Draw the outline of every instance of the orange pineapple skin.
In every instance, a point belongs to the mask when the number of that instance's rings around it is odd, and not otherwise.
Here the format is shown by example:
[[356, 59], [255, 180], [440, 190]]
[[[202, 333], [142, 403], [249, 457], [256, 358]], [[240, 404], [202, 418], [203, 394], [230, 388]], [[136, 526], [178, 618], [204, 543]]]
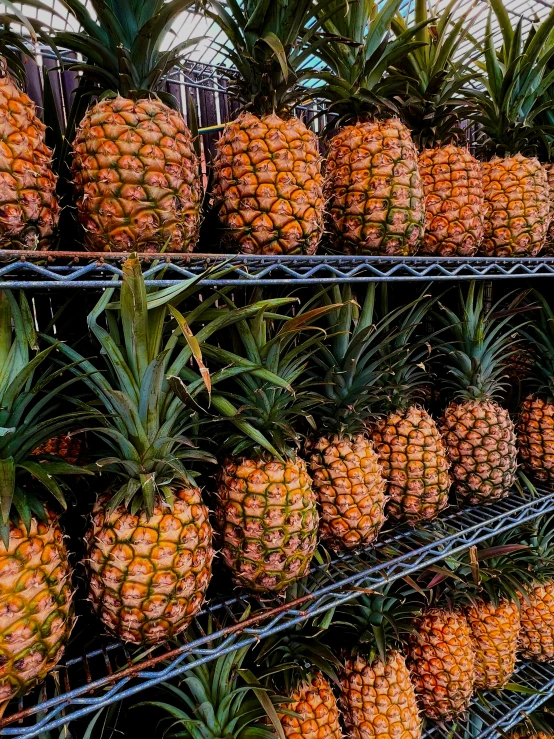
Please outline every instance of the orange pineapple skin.
[[460, 612], [443, 609], [431, 608], [414, 620], [414, 632], [409, 634], [407, 663], [411, 673], [416, 693], [424, 715], [435, 720], [452, 720], [467, 709], [473, 695], [475, 675], [475, 656], [468, 622]]
[[130, 251], [158, 253], [164, 248], [168, 253], [192, 251], [199, 236], [201, 195], [198, 158], [194, 150], [192, 136], [182, 115], [155, 98], [135, 101], [119, 96], [102, 100], [89, 110], [81, 122], [73, 144], [74, 154], [72, 165], [77, 203], [78, 218], [84, 229], [84, 246], [90, 251], [123, 252]]
[[307, 461], [319, 503], [320, 517], [320, 537], [334, 550], [351, 550], [369, 544], [375, 540], [386, 520], [385, 507], [387, 500], [385, 493], [386, 482], [373, 445], [362, 433], [352, 438], [335, 436], [322, 437], [314, 443], [306, 443]]
[[524, 729], [517, 729], [512, 731], [509, 735], [509, 739], [554, 739], [554, 734], [542, 732], [542, 731], [535, 732], [533, 731], [528, 731]]
[[107, 630], [122, 640], [138, 644], [153, 644], [173, 637], [185, 629], [202, 605], [211, 576], [211, 568], [214, 551], [212, 547], [212, 532], [207, 509], [203, 502], [199, 488], [174, 490], [175, 499], [172, 511], [159, 500], [155, 503], [153, 515], [149, 520], [143, 510], [134, 516], [122, 505], [108, 512], [109, 495], [99, 498], [93, 511], [91, 524], [86, 535], [87, 553], [86, 565], [89, 582], [89, 600]]
[[50, 670], [56, 667], [62, 656], [74, 624], [72, 574], [62, 531], [55, 516], [49, 513], [46, 523], [33, 518], [28, 532], [22, 523], [18, 525], [11, 523], [8, 550], [0, 541], [0, 701], [25, 694], [44, 679]]
[[397, 651], [389, 651], [385, 662], [377, 657], [370, 663], [359, 654], [346, 660], [341, 677], [341, 688], [339, 704], [342, 710], [349, 737], [353, 739], [384, 739], [388, 737], [402, 739], [422, 739], [422, 725], [414, 689], [404, 656]]
[[518, 154], [512, 157], [500, 158], [495, 156], [491, 161], [482, 163], [485, 201], [485, 235], [480, 252], [488, 257], [536, 256], [544, 246], [550, 217], [549, 190], [547, 174], [537, 159]]
[[32, 454], [36, 456], [43, 455], [50, 455], [59, 457], [69, 464], [82, 465], [83, 444], [80, 438], [71, 436], [70, 434], [63, 434], [51, 438], [33, 450]]
[[516, 480], [517, 460], [516, 431], [508, 410], [493, 401], [469, 400], [463, 403], [452, 402], [446, 409], [441, 425], [441, 429], [451, 464], [451, 473], [453, 480], [453, 487], [458, 497], [472, 504], [484, 504], [496, 501], [508, 496]]
[[285, 462], [270, 458], [255, 459], [242, 457], [225, 461], [218, 470], [217, 483], [218, 505], [216, 509], [217, 526], [222, 538], [221, 556], [238, 584], [257, 592], [278, 592], [286, 589], [291, 583], [307, 574], [317, 545], [318, 519], [316, 496], [304, 461], [299, 458]]
[[393, 518], [403, 520], [414, 526], [420, 521], [434, 519], [448, 504], [448, 495], [450, 486], [449, 465], [446, 448], [436, 423], [425, 410], [417, 406], [413, 406], [404, 411], [393, 412], [387, 417], [379, 420], [371, 435], [388, 484], [387, 492], [390, 497], [387, 508], [388, 512]]
[[519, 455], [524, 469], [536, 483], [550, 489], [554, 489], [554, 405], [540, 398], [528, 396], [522, 404], [517, 430]]
[[331, 139], [327, 156], [325, 193], [328, 201], [330, 235], [334, 247], [349, 254], [399, 256], [409, 256], [416, 252], [424, 231], [425, 210], [423, 186], [418, 166], [418, 154], [408, 129], [396, 117], [383, 121], [367, 121], [344, 127]]
[[58, 224], [60, 209], [55, 194], [57, 179], [51, 168], [52, 152], [44, 143], [46, 126], [37, 118], [35, 104], [19, 87], [11, 75], [5, 73], [5, 63], [3, 59], [0, 80], [0, 249], [20, 249], [25, 250], [48, 249]]
[[321, 673], [316, 672], [311, 680], [302, 680], [290, 696], [290, 703], [286, 704], [287, 709], [300, 715], [300, 718], [286, 714], [279, 714], [284, 733], [287, 739], [342, 739], [342, 733], [339, 720], [339, 712], [333, 691], [327, 679]]
[[525, 658], [540, 662], [554, 662], [554, 581], [548, 581], [535, 587], [527, 596], [528, 600], [522, 596], [521, 601], [521, 625], [519, 645], [519, 653]]
[[443, 147], [423, 150], [419, 156], [419, 166], [425, 197], [426, 223], [420, 253], [438, 256], [474, 256], [484, 238], [484, 208], [483, 177], [480, 163], [470, 153], [467, 149], [450, 144]]
[[554, 163], [547, 163], [542, 165], [544, 170], [546, 171], [549, 190], [550, 200], [549, 224], [545, 244], [544, 253], [546, 256], [550, 256], [554, 255]]
[[315, 254], [323, 232], [324, 209], [322, 163], [317, 137], [300, 119], [292, 117], [285, 120], [274, 114], [258, 117], [249, 112], [243, 112], [234, 121], [227, 123], [217, 144], [217, 153], [214, 159], [214, 201], [220, 205], [219, 218], [225, 230], [224, 243], [234, 250], [246, 254]]
[[465, 613], [470, 629], [472, 642], [475, 652], [475, 689], [496, 689], [501, 688], [507, 683], [514, 672], [517, 656], [519, 633], [521, 627], [520, 614], [517, 604], [504, 599], [497, 606], [481, 601], [466, 608]]

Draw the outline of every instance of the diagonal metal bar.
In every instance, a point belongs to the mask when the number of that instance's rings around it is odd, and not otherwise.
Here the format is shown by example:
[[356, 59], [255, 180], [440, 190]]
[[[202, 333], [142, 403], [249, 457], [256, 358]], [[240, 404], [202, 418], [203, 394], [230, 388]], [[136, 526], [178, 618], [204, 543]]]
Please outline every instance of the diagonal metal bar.
[[[515, 493], [491, 506], [452, 510], [441, 520], [416, 530], [400, 529], [388, 532], [376, 546], [359, 552], [336, 556], [331, 561], [313, 568], [309, 589], [295, 600], [285, 604], [276, 600], [262, 603], [253, 596], [240, 595], [213, 599], [197, 618], [199, 628], [208, 613], [216, 620], [229, 616], [231, 624], [209, 637], [205, 636], [170, 650], [162, 648], [147, 660], [130, 663], [124, 645], [113, 642], [104, 647], [92, 649], [84, 656], [68, 660], [59, 668], [65, 678], [65, 684], [74, 686], [60, 695], [54, 695], [41, 703], [3, 717], [0, 721], [0, 735], [31, 739], [44, 731], [58, 727], [75, 718], [80, 717], [188, 671], [191, 666], [208, 662], [241, 646], [252, 644], [357, 597], [357, 586], [378, 588], [465, 549], [495, 534], [509, 529], [554, 510], [554, 493], [541, 492], [541, 496], [533, 498], [528, 494]], [[244, 622], [239, 620], [249, 599], [252, 606], [252, 616]], [[31, 726], [13, 725], [39, 715], [39, 723]], [[106, 670], [107, 653], [111, 655], [109, 662], [123, 665], [120, 669]], [[90, 665], [103, 674], [92, 679]], [[219, 646], [213, 647], [209, 642], [220, 636]]]

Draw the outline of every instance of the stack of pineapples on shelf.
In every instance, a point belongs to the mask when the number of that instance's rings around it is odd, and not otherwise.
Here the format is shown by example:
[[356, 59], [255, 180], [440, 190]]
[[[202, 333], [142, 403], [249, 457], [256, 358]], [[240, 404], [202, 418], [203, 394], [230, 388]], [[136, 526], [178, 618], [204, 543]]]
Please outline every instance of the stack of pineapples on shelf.
[[[93, 17], [83, 0], [66, 3], [82, 30], [50, 33], [53, 46], [74, 52], [62, 65], [81, 80], [66, 119], [48, 138], [56, 147], [54, 162], [32, 102], [19, 89], [25, 72], [12, 48], [27, 48], [11, 27], [18, 17], [6, 13], [0, 41], [4, 51], [2, 97], [7, 114], [0, 135], [6, 160], [1, 218], [1, 247], [46, 248], [55, 234], [60, 210], [54, 193], [57, 171], [59, 195], [66, 204], [60, 237], [75, 238], [71, 212], [79, 220], [84, 248], [95, 251], [188, 252], [196, 247], [203, 218], [208, 222], [205, 233], [217, 233], [221, 247], [249, 254], [314, 254], [321, 242], [340, 254], [521, 257], [537, 255], [548, 241], [553, 130], [549, 111], [554, 89], [550, 48], [554, 10], [524, 38], [521, 23], [514, 27], [500, 0], [493, 2], [484, 38], [479, 44], [470, 33], [476, 11], [453, 0], [437, 15], [421, 1], [409, 22], [401, 16], [402, 0], [366, 0], [345, 6], [336, 0], [267, 3], [250, 0], [239, 5], [207, 0], [195, 11], [217, 24], [225, 40], [220, 52], [227, 57], [228, 90], [239, 111], [236, 119], [225, 122], [207, 178], [200, 166], [210, 156], [196, 135], [197, 121], [192, 98], [185, 102], [191, 131], [180, 111], [181, 103], [163, 87], [168, 72], [184, 64], [194, 39], [165, 48], [168, 25], [178, 14], [191, 11], [191, 0], [175, 0], [168, 9], [159, 1], [96, 0]], [[321, 128], [326, 156], [324, 161], [316, 133], [298, 115], [299, 106], [315, 99], [325, 117]], [[46, 102], [48, 120], [56, 127], [51, 91]], [[40, 21], [28, 22], [32, 32], [48, 35]], [[468, 129], [472, 134], [476, 157], [468, 150]], [[32, 6], [47, 10], [40, 0]]]

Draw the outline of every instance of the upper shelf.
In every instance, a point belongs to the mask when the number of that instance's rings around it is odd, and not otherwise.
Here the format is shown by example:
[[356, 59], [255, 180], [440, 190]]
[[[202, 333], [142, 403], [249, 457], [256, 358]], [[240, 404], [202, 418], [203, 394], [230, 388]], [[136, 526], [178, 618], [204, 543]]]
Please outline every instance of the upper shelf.
[[[328, 255], [304, 256], [269, 256], [197, 254], [187, 255], [165, 255], [141, 254], [147, 285], [167, 286], [195, 276], [213, 266], [213, 272], [199, 284], [219, 286], [234, 285], [333, 284], [339, 282], [357, 282], [454, 281], [476, 279], [489, 280], [554, 276], [554, 258], [487, 258], [373, 257]], [[5, 250], [0, 253], [0, 278], [5, 287], [16, 289], [59, 288], [99, 288], [116, 286], [122, 279], [121, 265], [127, 254], [72, 252], [34, 252]]]

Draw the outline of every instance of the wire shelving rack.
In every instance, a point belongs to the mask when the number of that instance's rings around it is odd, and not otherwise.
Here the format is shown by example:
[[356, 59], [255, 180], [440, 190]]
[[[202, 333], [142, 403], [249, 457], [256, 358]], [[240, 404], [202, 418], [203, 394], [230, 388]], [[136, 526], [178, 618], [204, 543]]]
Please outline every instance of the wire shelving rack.
[[[554, 257], [520, 258], [491, 258], [477, 257], [461, 258], [340, 256], [334, 255], [290, 256], [215, 255], [211, 254], [163, 255], [142, 254], [141, 258], [147, 286], [168, 286], [198, 275], [210, 267], [214, 270], [200, 281], [200, 285], [321, 285], [342, 282], [443, 282], [478, 279], [495, 280], [540, 278], [554, 275]], [[73, 252], [30, 252], [5, 250], [0, 253], [0, 278], [3, 288], [21, 289], [104, 288], [120, 284], [122, 277], [121, 264], [128, 254]]]
[[[28, 708], [23, 700], [0, 720], [0, 735], [28, 739], [140, 692], [165, 680], [181, 675], [196, 664], [205, 663], [240, 647], [257, 642], [356, 598], [360, 587], [377, 589], [459, 552], [496, 534], [530, 521], [545, 513], [554, 512], [554, 492], [541, 491], [535, 498], [526, 492], [514, 492], [507, 498], [487, 507], [453, 508], [438, 520], [414, 530], [403, 527], [383, 535], [377, 545], [358, 552], [335, 556], [314, 567], [309, 577], [299, 585], [296, 599], [288, 601], [265, 600], [242, 594], [212, 598], [195, 621], [197, 633], [204, 634], [204, 621], [209, 615], [216, 627], [215, 633], [187, 642], [185, 637], [175, 644], [158, 647], [147, 656], [120, 643], [97, 637], [92, 648], [81, 656], [66, 660], [57, 669], [57, 680], [49, 679], [48, 683], [58, 684], [59, 689], [37, 705], [36, 692], [30, 695]], [[252, 609], [248, 620], [239, 621], [248, 601]], [[217, 639], [217, 646], [209, 644]]]

